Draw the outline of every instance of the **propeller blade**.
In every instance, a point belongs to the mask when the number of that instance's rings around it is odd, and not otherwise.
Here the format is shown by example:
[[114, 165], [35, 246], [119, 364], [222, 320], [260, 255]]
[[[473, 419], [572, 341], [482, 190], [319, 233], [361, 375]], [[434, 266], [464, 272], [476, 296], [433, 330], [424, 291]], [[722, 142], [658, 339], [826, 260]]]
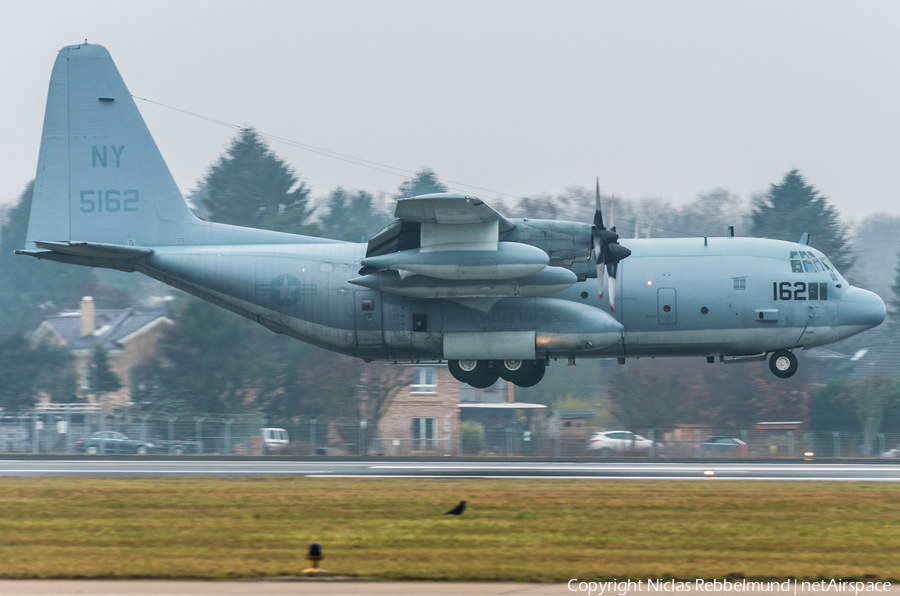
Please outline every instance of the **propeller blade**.
[[613, 261], [607, 264], [608, 278], [608, 288], [610, 312], [614, 312], [615, 298], [616, 278], [618, 265], [618, 261]]
[[599, 176], [596, 181], [595, 198], [595, 212], [593, 225], [600, 229], [604, 229], [602, 218], [601, 200], [599, 188]]
[[608, 287], [610, 313], [614, 312], [615, 297], [616, 279], [614, 276], [610, 275], [608, 279]]
[[604, 267], [602, 263], [597, 263], [597, 276], [599, 292], [599, 298], [602, 300], [604, 296], [603, 282], [604, 276]]
[[[598, 177], [596, 181], [595, 194], [595, 211], [593, 224], [591, 230], [591, 247], [592, 255], [597, 265], [597, 280], [600, 300], [604, 297], [604, 286], [609, 294], [610, 304], [610, 312], [614, 311], [616, 276], [618, 262], [631, 254], [630, 250], [618, 244], [619, 237], [614, 227], [615, 210], [614, 195], [611, 200], [610, 229], [604, 226], [601, 207], [601, 200]], [[604, 266], [608, 275], [604, 276]]]

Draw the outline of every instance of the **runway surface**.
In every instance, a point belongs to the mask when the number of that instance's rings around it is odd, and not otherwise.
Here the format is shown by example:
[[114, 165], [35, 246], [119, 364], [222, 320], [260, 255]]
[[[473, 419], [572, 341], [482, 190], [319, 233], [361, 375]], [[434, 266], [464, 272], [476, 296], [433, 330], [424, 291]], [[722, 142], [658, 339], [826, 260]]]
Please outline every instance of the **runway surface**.
[[[107, 580], [0, 580], [0, 594], [7, 596], [216, 596], [305, 596], [309, 595], [346, 596], [547, 596], [587, 594], [587, 590], [579, 591], [576, 583], [573, 589], [565, 583], [548, 584], [495, 582], [381, 582], [359, 581], [161, 581]], [[749, 596], [769, 596], [773, 594], [817, 596], [823, 592], [803, 588], [801, 583], [791, 581], [787, 591], [758, 590], [748, 589], [738, 593]], [[668, 592], [648, 590], [646, 583], [638, 590], [627, 590], [624, 596], [643, 596], [647, 594], [664, 594]], [[883, 585], [877, 596], [900, 596], [900, 588], [894, 585], [886, 590]], [[875, 596], [877, 592], [861, 590], [856, 596]], [[620, 592], [606, 590], [603, 596], [620, 596]], [[701, 594], [710, 592], [691, 589], [689, 593]], [[726, 592], [720, 589], [716, 593], [732, 595], [733, 591]], [[841, 593], [854, 595], [853, 589]], [[601, 594], [595, 587], [593, 595]]]
[[0, 460], [0, 476], [254, 476], [263, 475], [354, 478], [418, 477], [423, 478], [490, 478], [625, 479], [770, 480], [900, 482], [900, 465], [893, 463], [767, 463], [700, 462], [694, 463], [657, 461], [621, 462], [581, 462], [457, 461], [389, 460], [321, 461], [226, 459], [137, 458], [7, 459]]

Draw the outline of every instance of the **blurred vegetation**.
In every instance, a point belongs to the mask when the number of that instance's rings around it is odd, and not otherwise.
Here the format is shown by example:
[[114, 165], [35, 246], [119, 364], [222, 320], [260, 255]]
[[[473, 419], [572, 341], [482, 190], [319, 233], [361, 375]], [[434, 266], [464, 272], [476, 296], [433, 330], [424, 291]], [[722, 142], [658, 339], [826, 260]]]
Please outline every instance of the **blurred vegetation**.
[[460, 421], [460, 437], [462, 453], [466, 455], [477, 455], [487, 448], [485, 429], [484, 425], [474, 421]]

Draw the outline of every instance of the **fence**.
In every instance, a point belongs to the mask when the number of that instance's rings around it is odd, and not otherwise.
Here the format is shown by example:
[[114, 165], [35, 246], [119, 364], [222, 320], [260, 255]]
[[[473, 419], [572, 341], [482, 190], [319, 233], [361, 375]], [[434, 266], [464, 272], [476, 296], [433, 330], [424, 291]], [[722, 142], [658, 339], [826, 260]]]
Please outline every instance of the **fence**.
[[[672, 458], [802, 458], [807, 457], [838, 458], [900, 457], [900, 433], [876, 433], [868, 437], [862, 433], [794, 430], [697, 430], [680, 433], [665, 429], [631, 429], [627, 431], [588, 427], [575, 434], [562, 432], [552, 433], [540, 438], [535, 450], [539, 455], [617, 457], [622, 456]], [[591, 441], [598, 433], [609, 434], [633, 433], [629, 439]]]
[[[456, 455], [457, 443], [450, 437], [378, 437], [364, 420], [321, 418], [268, 418], [259, 414], [229, 416], [213, 415], [155, 415], [127, 412], [105, 414], [97, 407], [81, 406], [70, 408], [46, 409], [14, 414], [0, 413], [0, 453], [113, 453], [146, 452], [181, 455], [188, 454], [215, 454], [260, 455], [269, 452], [296, 455], [349, 455], [372, 454], [397, 455]], [[265, 429], [285, 429], [291, 441], [286, 445], [272, 445], [265, 438]]]
[[[900, 457], [900, 433], [878, 433], [868, 436], [858, 433], [792, 430], [606, 429], [594, 427], [571, 429], [556, 427], [543, 421], [527, 428], [521, 423], [485, 427], [474, 439], [469, 435], [382, 437], [364, 420], [321, 418], [267, 418], [260, 414], [228, 416], [214, 415], [155, 415], [126, 411], [105, 415], [98, 407], [83, 406], [16, 413], [0, 413], [0, 453], [107, 453], [140, 452], [141, 443], [147, 452], [178, 454], [217, 454], [258, 455], [275, 449], [264, 437], [264, 428], [286, 429], [291, 442], [277, 446], [277, 453], [292, 455], [384, 455], [388, 456], [451, 455], [672, 458], [802, 458], [809, 453], [818, 458]], [[633, 433], [625, 439], [591, 441], [598, 433], [613, 434]], [[710, 437], [725, 438], [727, 442], [711, 442]]]

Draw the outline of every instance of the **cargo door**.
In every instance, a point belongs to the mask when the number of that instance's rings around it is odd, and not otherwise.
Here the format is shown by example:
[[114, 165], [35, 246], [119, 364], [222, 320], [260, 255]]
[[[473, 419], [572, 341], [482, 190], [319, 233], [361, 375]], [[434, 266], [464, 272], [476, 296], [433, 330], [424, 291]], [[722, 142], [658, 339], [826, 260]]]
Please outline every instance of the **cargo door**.
[[357, 345], [361, 347], [373, 347], [383, 345], [382, 308], [380, 291], [371, 290], [355, 290], [355, 317], [357, 337]]
[[661, 325], [671, 325], [677, 323], [677, 301], [676, 290], [673, 288], [660, 288], [658, 291], [658, 320]]

